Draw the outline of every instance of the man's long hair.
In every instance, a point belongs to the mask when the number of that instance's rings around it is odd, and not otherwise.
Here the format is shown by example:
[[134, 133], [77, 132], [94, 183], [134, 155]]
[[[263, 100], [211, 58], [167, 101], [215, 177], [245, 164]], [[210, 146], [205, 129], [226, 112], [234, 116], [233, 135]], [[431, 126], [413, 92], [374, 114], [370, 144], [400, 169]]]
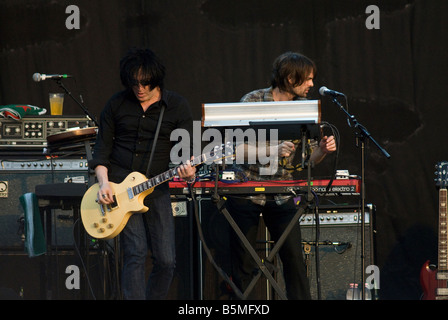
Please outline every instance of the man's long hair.
[[[311, 59], [301, 54], [293, 52], [287, 52], [277, 57], [273, 64], [273, 68], [271, 78], [271, 84], [272, 88], [278, 87], [281, 91], [285, 91], [289, 92], [291, 88], [302, 84], [312, 72], [315, 76], [316, 72], [316, 65]], [[289, 83], [289, 77], [292, 81], [292, 84]]]
[[[137, 80], [145, 80], [149, 82], [150, 88], [151, 90], [157, 87], [163, 90], [165, 74], [165, 67], [159, 58], [155, 54], [154, 52], [148, 49], [131, 48], [127, 53], [120, 61], [120, 78], [123, 85], [128, 89], [135, 85], [138, 85]], [[142, 79], [136, 79], [140, 75]]]

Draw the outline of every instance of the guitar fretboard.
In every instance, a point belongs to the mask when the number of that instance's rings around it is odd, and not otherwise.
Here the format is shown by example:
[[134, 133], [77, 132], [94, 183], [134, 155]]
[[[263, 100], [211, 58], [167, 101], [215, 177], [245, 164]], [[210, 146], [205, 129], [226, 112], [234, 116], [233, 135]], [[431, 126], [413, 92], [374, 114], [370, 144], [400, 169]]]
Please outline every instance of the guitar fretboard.
[[[176, 167], [164, 172], [141, 183], [133, 187], [132, 188], [133, 194], [136, 195], [141, 193], [163, 183], [172, 179], [177, 175], [177, 170], [180, 166], [176, 166]], [[203, 154], [194, 158], [190, 163], [193, 167], [198, 165], [208, 160], [205, 154]]]
[[438, 271], [448, 271], [448, 257], [447, 253], [448, 247], [447, 241], [448, 239], [447, 212], [447, 189], [441, 188], [439, 191], [439, 238]]

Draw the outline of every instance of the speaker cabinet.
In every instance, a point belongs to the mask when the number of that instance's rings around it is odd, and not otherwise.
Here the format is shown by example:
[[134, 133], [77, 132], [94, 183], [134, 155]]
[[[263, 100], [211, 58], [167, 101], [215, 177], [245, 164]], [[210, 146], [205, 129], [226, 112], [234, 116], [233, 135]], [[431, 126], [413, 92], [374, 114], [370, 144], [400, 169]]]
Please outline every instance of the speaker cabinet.
[[[362, 272], [361, 255], [362, 251], [361, 234], [361, 209], [356, 206], [319, 207], [319, 229], [320, 233], [318, 251], [318, 259], [320, 274], [320, 300], [346, 300], [346, 293], [351, 283], [356, 283], [361, 289], [362, 283]], [[308, 267], [308, 275], [313, 299], [318, 299], [318, 286], [316, 282], [316, 227], [314, 214], [307, 214], [301, 221], [301, 231], [305, 255]], [[375, 264], [374, 227], [375, 210], [373, 205], [367, 205], [365, 209], [365, 219], [364, 266]], [[310, 249], [308, 255], [305, 247], [308, 243]]]
[[[19, 200], [20, 196], [29, 192], [34, 193], [36, 185], [44, 184], [63, 183], [68, 180], [81, 182], [84, 181], [87, 183], [88, 179], [87, 161], [79, 159], [65, 159], [63, 160], [52, 160], [30, 161], [26, 160], [18, 161], [3, 161], [0, 176], [0, 230], [0, 248], [5, 248], [14, 249], [23, 248], [23, 235], [22, 224], [20, 220], [24, 215], [24, 211]], [[72, 225], [73, 227], [72, 210], [54, 209], [53, 214], [54, 219], [53, 238], [54, 244], [61, 245], [69, 245], [73, 244]]]

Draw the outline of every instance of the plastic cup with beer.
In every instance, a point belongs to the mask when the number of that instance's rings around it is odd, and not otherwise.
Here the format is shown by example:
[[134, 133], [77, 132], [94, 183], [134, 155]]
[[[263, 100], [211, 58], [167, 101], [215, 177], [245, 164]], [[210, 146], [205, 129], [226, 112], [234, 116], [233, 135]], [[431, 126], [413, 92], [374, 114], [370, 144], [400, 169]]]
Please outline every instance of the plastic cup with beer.
[[50, 105], [51, 115], [62, 115], [63, 109], [64, 93], [50, 93], [49, 96]]

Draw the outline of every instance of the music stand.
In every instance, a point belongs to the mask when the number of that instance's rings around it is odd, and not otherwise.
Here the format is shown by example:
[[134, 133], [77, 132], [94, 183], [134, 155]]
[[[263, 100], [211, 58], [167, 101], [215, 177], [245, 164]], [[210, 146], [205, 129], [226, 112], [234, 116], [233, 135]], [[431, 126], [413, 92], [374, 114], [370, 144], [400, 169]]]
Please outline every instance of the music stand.
[[[302, 149], [302, 166], [307, 168], [308, 187], [304, 199], [300, 203], [295, 214], [287, 226], [267, 257], [261, 260], [255, 250], [225, 207], [226, 200], [219, 196], [217, 190], [217, 179], [215, 179], [215, 190], [213, 197], [216, 203], [218, 209], [224, 216], [243, 244], [246, 249], [254, 260], [258, 267], [258, 271], [243, 293], [232, 283], [232, 287], [239, 298], [246, 299], [254, 287], [262, 273], [268, 280], [281, 299], [287, 299], [285, 293], [271, 274], [270, 265], [286, 239], [299, 219], [309, 207], [309, 205], [313, 198], [310, 182], [311, 178], [311, 169], [313, 165], [309, 161], [310, 154], [309, 153], [308, 139], [312, 131], [314, 135], [318, 135], [319, 129], [317, 125], [320, 120], [320, 103], [315, 101], [307, 104], [308, 108], [304, 108], [305, 112], [300, 114], [300, 108], [296, 108], [298, 104], [305, 105], [304, 101], [290, 101], [280, 103], [272, 102], [250, 103], [244, 103], [245, 107], [252, 108], [255, 121], [250, 119], [250, 112], [244, 109], [243, 103], [231, 104], [207, 104], [203, 105], [203, 117], [202, 122], [203, 126], [217, 127], [225, 128], [250, 127], [256, 129], [273, 129], [278, 130], [278, 136], [284, 138], [288, 135], [290, 139], [300, 133], [301, 135]], [[282, 114], [295, 115], [295, 120], [284, 118], [277, 112], [276, 119], [260, 114], [260, 110], [269, 110], [271, 114], [276, 105], [281, 105]], [[239, 109], [243, 108], [244, 117], [238, 116], [237, 120], [234, 111], [235, 108]], [[207, 107], [215, 112], [207, 113]], [[206, 116], [212, 114], [212, 121]], [[228, 110], [229, 117], [226, 116], [226, 110]]]

